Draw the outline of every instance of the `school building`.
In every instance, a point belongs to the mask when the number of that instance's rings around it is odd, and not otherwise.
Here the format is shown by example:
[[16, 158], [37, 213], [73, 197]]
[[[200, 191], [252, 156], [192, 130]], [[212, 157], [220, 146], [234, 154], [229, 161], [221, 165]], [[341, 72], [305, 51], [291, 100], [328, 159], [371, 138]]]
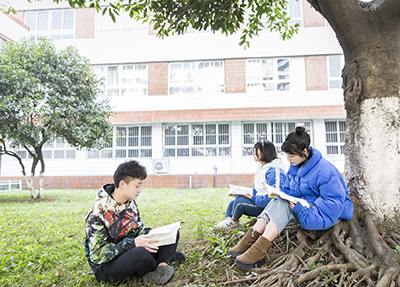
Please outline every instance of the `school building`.
[[[111, 96], [115, 114], [111, 119], [114, 132], [113, 143], [101, 150], [76, 150], [61, 140], [55, 139], [47, 144], [44, 150], [46, 168], [44, 188], [98, 188], [105, 182], [111, 182], [114, 170], [121, 162], [134, 158], [146, 166], [149, 175], [144, 187], [174, 188], [227, 187], [230, 183], [252, 187], [253, 175], [257, 167], [252, 155], [254, 142], [265, 138], [275, 143], [278, 153], [286, 135], [299, 124], [306, 125], [312, 139], [312, 145], [343, 172], [344, 165], [345, 113], [341, 81], [341, 70], [343, 66], [343, 54], [334, 33], [325, 20], [304, 0], [289, 0], [288, 11], [293, 23], [300, 24], [299, 32], [292, 39], [283, 41], [277, 33], [264, 30], [250, 42], [250, 48], [239, 47], [240, 34], [227, 36], [217, 32], [188, 30], [186, 34], [159, 39], [150, 24], [135, 21], [122, 12], [115, 22], [92, 9], [71, 9], [67, 3], [54, 4], [51, 0], [34, 1], [18, 0], [12, 6], [18, 11], [13, 17], [24, 27], [29, 27], [29, 37], [34, 40], [44, 37], [51, 38], [58, 49], [73, 45], [92, 62], [94, 73], [104, 78], [104, 92]], [[0, 180], [14, 180], [22, 178], [20, 165], [14, 158], [2, 155], [0, 169]], [[26, 165], [30, 167], [27, 151], [17, 150]]]

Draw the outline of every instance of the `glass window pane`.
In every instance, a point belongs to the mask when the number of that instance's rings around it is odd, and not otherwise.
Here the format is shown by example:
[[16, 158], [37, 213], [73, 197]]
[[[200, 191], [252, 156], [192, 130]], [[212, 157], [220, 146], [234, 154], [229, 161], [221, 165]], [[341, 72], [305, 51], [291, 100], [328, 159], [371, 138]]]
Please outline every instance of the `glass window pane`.
[[219, 150], [219, 156], [231, 156], [231, 148], [229, 147], [220, 147]]
[[165, 137], [165, 145], [167, 146], [171, 146], [175, 145], [175, 137]]
[[138, 158], [139, 156], [139, 151], [136, 149], [132, 150], [131, 148], [129, 151], [128, 149], [128, 157], [131, 158]]
[[130, 137], [128, 141], [128, 146], [130, 147], [134, 146], [138, 146], [139, 144], [139, 142], [138, 137], [132, 138], [134, 137]]
[[142, 136], [146, 135], [151, 136], [152, 128], [150, 127], [141, 127], [141, 132]]
[[118, 85], [118, 66], [109, 66], [108, 69], [108, 75], [107, 73], [108, 79], [107, 84], [110, 86], [114, 86]]
[[209, 145], [215, 145], [216, 143], [216, 136], [206, 136], [206, 144]]
[[52, 18], [52, 22], [51, 29], [62, 29], [62, 11], [53, 11], [51, 12]]
[[177, 145], [188, 145], [189, 143], [189, 137], [188, 137], [181, 136], [177, 137]]
[[43, 155], [43, 158], [52, 158], [52, 151], [50, 150], [44, 150], [42, 151]]
[[54, 158], [64, 158], [65, 156], [65, 151], [63, 150], [55, 150], [54, 153]]
[[74, 27], [74, 11], [72, 10], [68, 10], [64, 12], [64, 29], [73, 29]]
[[206, 148], [205, 151], [205, 156], [217, 156], [217, 149], [215, 148]]
[[126, 156], [126, 150], [115, 150], [115, 157], [118, 158], [125, 158]]
[[152, 144], [152, 138], [150, 137], [141, 137], [141, 146], [151, 146]]
[[289, 59], [279, 59], [277, 60], [278, 72], [289, 72]]
[[66, 153], [66, 158], [75, 158], [76, 156], [76, 150], [67, 150]]
[[41, 31], [49, 29], [48, 28], [48, 12], [38, 12], [38, 30], [42, 30]]
[[342, 88], [342, 80], [330, 80], [329, 83], [329, 88], [332, 89], [338, 89]]
[[141, 157], [152, 157], [152, 150], [150, 149], [142, 149], [141, 152]]
[[180, 157], [185, 157], [189, 156], [189, 148], [183, 148], [185, 149], [179, 148], [181, 149], [177, 149], [177, 156]]
[[[129, 138], [130, 137], [138, 136], [139, 134], [139, 127], [129, 127], [128, 130], [129, 134]], [[142, 132], [143, 134], [143, 131]]]
[[204, 156], [204, 148], [192, 148], [192, 156]]
[[338, 154], [338, 146], [327, 146], [327, 154]]
[[163, 153], [164, 157], [175, 157], [175, 149], [164, 149]]
[[340, 61], [341, 57], [340, 55], [336, 56], [329, 56], [329, 76], [332, 77], [340, 77], [341, 75], [341, 65]]
[[177, 127], [177, 135], [188, 135], [189, 133], [189, 125], [181, 125]]
[[87, 153], [87, 156], [89, 159], [94, 158], [99, 158], [100, 156], [100, 151], [96, 150], [92, 151], [88, 151]]
[[36, 30], [36, 12], [27, 12], [26, 14], [25, 23], [30, 29], [31, 32]]
[[101, 150], [101, 158], [112, 158], [112, 150]]

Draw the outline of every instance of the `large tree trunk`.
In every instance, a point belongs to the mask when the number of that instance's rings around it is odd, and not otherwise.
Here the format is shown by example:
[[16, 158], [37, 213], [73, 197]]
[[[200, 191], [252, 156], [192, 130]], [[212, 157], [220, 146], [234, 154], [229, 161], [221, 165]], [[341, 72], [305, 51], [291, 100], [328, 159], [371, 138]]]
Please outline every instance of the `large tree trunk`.
[[400, 149], [399, 145], [400, 135], [400, 113], [399, 95], [400, 73], [400, 0], [386, 0], [372, 1], [367, 3], [354, 0], [308, 0], [328, 21], [335, 32], [345, 56], [345, 66], [343, 70], [343, 80], [345, 107], [347, 112], [346, 127], [346, 141], [345, 152], [346, 158], [345, 175], [351, 193], [360, 199], [363, 205], [380, 218], [388, 217], [393, 218], [396, 211], [396, 207], [400, 206]]

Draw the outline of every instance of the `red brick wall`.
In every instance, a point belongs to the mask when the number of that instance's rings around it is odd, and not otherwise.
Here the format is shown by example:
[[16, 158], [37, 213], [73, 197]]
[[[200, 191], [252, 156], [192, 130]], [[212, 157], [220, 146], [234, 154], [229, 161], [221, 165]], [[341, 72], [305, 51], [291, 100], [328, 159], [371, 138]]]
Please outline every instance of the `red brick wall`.
[[326, 56], [306, 56], [305, 59], [306, 84], [306, 91], [323, 90], [328, 90], [327, 69], [327, 61]]
[[156, 95], [168, 95], [168, 63], [166, 62], [156, 62], [152, 63], [148, 63], [148, 94], [149, 96]]
[[75, 34], [75, 38], [94, 38], [95, 32], [94, 21], [95, 23], [95, 10], [93, 9], [88, 8], [85, 8], [81, 9], [76, 9], [76, 21]]
[[225, 93], [246, 93], [246, 59], [226, 59], [225, 62]]
[[292, 107], [275, 107], [253, 108], [218, 109], [194, 110], [173, 110], [161, 111], [117, 112], [114, 116], [110, 118], [110, 122], [152, 122], [187, 121], [210, 120], [208, 121], [223, 120], [245, 120], [270, 119], [303, 118], [326, 117], [340, 117], [346, 115], [345, 110], [343, 105], [331, 105], [327, 106], [305, 106], [300, 108], [296, 106]]
[[[210, 188], [214, 187], [214, 175], [149, 175], [145, 181], [143, 187], [146, 188], [169, 188], [186, 189], [190, 188], [190, 180], [193, 189], [202, 188]], [[44, 176], [44, 189], [98, 189], [106, 183], [112, 183], [113, 179], [111, 175], [109, 176]], [[252, 187], [253, 183], [253, 174], [246, 174], [240, 175], [236, 174], [222, 175], [223, 174], [215, 176], [215, 187], [226, 187], [230, 184]], [[23, 189], [26, 189], [26, 183], [23, 177], [0, 177], [0, 180], [22, 180], [22, 185]], [[38, 184], [38, 179], [36, 179], [36, 187]]]
[[320, 13], [315, 10], [306, 0], [303, 0], [303, 11], [304, 27], [324, 27], [325, 25], [325, 20]]

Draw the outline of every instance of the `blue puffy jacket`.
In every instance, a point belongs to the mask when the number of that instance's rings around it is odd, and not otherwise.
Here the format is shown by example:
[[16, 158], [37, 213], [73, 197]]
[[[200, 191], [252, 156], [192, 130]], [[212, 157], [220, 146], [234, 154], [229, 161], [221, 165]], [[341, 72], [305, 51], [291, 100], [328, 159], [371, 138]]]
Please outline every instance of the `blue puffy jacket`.
[[330, 228], [338, 219], [351, 220], [353, 213], [353, 204], [349, 197], [349, 192], [342, 176], [335, 166], [325, 159], [324, 159], [319, 151], [311, 147], [312, 157], [302, 166], [294, 166], [290, 165], [284, 189], [284, 192], [290, 195], [304, 199], [308, 202], [314, 205], [310, 208], [305, 207], [298, 201], [292, 211], [298, 218], [303, 228], [309, 230], [322, 230]]

